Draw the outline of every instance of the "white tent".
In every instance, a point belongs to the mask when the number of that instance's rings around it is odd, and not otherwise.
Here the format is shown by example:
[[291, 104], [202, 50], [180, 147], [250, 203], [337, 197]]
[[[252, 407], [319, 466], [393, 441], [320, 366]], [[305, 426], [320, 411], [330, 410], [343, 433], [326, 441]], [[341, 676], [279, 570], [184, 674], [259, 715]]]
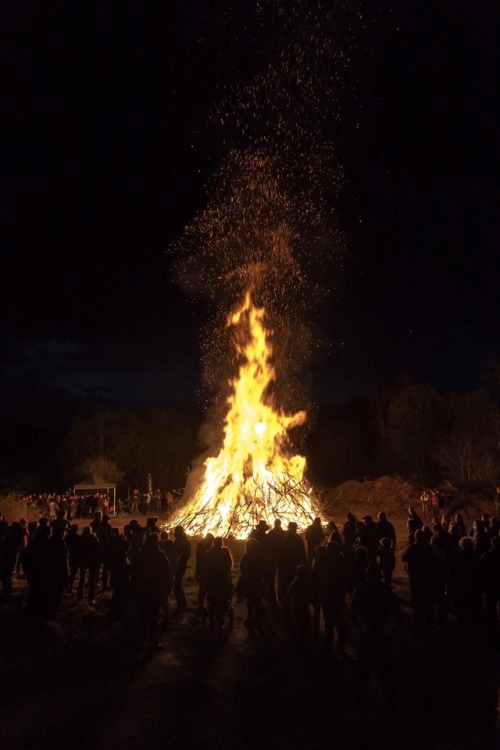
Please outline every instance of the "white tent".
[[97, 492], [107, 492], [112, 498], [112, 503], [113, 513], [116, 513], [116, 483], [110, 482], [92, 473], [82, 482], [74, 485], [73, 490], [74, 494], [94, 494]]

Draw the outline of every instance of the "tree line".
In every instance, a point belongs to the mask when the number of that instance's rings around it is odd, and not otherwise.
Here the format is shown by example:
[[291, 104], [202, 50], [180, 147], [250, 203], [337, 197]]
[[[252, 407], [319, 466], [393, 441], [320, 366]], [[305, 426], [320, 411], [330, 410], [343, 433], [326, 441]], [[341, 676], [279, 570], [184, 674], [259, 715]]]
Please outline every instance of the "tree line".
[[[489, 491], [500, 483], [500, 393], [487, 387], [461, 396], [444, 392], [425, 384], [407, 382], [391, 395], [373, 396], [330, 407], [317, 407], [306, 429], [298, 428], [292, 436], [295, 449], [307, 455], [309, 478], [315, 485], [334, 486], [349, 479], [373, 478], [385, 474], [415, 475], [423, 485], [446, 480], [454, 486]], [[110, 481], [117, 482], [121, 493], [136, 488], [145, 492], [149, 473], [155, 488], [180, 489], [185, 486], [187, 473], [194, 460], [207, 451], [207, 429], [198, 418], [184, 408], [173, 406], [156, 406], [142, 409], [102, 406], [89, 415], [75, 417], [42, 470], [36, 474], [17, 476], [18, 489], [36, 491], [69, 487], [93, 472]], [[2, 476], [2, 484], [13, 490], [12, 476]]]

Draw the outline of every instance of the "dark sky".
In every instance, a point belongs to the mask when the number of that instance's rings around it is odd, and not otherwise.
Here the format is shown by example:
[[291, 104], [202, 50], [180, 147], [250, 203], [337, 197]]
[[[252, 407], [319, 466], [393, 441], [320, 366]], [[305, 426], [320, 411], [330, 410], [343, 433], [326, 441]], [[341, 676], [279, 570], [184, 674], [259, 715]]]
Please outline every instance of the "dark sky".
[[[206, 123], [224, 92], [255, 75], [273, 55], [273, 28], [261, 28], [254, 2], [189, 1], [67, 3], [26, 0], [4, 8], [2, 151], [2, 393], [3, 420], [62, 422], [80, 409], [104, 401], [198, 401], [199, 339], [206, 311], [202, 303], [188, 299], [174, 281], [167, 248], [206, 201], [204, 184], [219, 162], [220, 147]], [[477, 387], [488, 356], [499, 356], [498, 329], [500, 300], [498, 250], [500, 91], [499, 11], [497, 2], [359, 2], [363, 19], [352, 55], [352, 80], [341, 98], [337, 148], [346, 178], [334, 207], [347, 240], [342, 274], [331, 280], [335, 289], [320, 323], [329, 340], [328, 356], [308, 374], [315, 400], [335, 403], [394, 382], [402, 370], [442, 388], [463, 391]], [[299, 3], [280, 2], [284, 12]]]

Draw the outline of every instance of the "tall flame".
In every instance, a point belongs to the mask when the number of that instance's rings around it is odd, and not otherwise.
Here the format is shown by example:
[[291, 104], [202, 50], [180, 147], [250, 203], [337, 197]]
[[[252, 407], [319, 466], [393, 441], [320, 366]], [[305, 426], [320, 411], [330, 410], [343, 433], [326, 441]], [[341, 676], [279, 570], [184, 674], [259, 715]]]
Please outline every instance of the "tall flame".
[[290, 454], [288, 430], [305, 422], [307, 412], [301, 411], [288, 415], [276, 407], [272, 385], [276, 379], [272, 349], [264, 323], [265, 310], [254, 306], [248, 291], [242, 306], [228, 317], [226, 325], [235, 327], [235, 347], [241, 361], [237, 375], [230, 381], [231, 393], [227, 400], [228, 410], [225, 420], [223, 445], [218, 455], [205, 460], [203, 481], [193, 495], [173, 517], [171, 523], [182, 525], [189, 534], [203, 534], [210, 531], [218, 536], [246, 537], [258, 520], [264, 520], [270, 525], [278, 518], [287, 523], [296, 522], [302, 530], [317, 516], [321, 516], [320, 504], [304, 477], [306, 461], [303, 456]]

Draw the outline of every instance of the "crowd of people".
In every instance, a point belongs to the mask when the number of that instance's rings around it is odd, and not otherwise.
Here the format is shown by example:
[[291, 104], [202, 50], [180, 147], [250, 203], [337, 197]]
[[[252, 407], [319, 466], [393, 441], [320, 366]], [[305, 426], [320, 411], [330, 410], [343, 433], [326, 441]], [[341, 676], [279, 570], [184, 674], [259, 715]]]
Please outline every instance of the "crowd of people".
[[[366, 701], [371, 673], [378, 671], [388, 700], [393, 696], [392, 637], [400, 617], [400, 601], [392, 590], [396, 556], [396, 530], [384, 512], [358, 519], [350, 512], [339, 527], [333, 520], [326, 526], [317, 517], [301, 536], [295, 522], [288, 523], [286, 531], [278, 518], [271, 529], [265, 521], [260, 521], [248, 536], [235, 581], [233, 555], [223, 539], [207, 533], [194, 548], [181, 525], [170, 532], [159, 527], [157, 517], [149, 517], [143, 526], [134, 518], [124, 525], [123, 534], [99, 508], [89, 524], [72, 523], [64, 506], [57, 508], [54, 518], [43, 516], [36, 522], [15, 521], [9, 524], [0, 514], [0, 577], [4, 601], [12, 595], [12, 580], [16, 572], [24, 574], [28, 588], [25, 605], [28, 616], [42, 621], [56, 618], [65, 594], [93, 606], [97, 591], [110, 590], [109, 619], [135, 629], [138, 647], [152, 652], [160, 647], [159, 623], [168, 624], [173, 613], [184, 613], [187, 608], [184, 579], [190, 558], [195, 553], [195, 576], [198, 586], [196, 615], [203, 623], [208, 619], [210, 633], [216, 636], [233, 624], [233, 597], [246, 604], [245, 627], [255, 629], [263, 617], [289, 618], [299, 645], [313, 640], [329, 650], [345, 651], [351, 627], [357, 632], [358, 676], [358, 698], [361, 705]], [[435, 515], [427, 526], [414, 508], [408, 508], [408, 539], [401, 559], [407, 570], [415, 626], [423, 631], [435, 623], [444, 623], [451, 612], [461, 627], [472, 633], [482, 627], [494, 644], [498, 643], [500, 594], [500, 521], [485, 513], [468, 528], [462, 516]]]
[[126, 498], [111, 496], [108, 490], [98, 491], [86, 491], [58, 493], [53, 492], [35, 493], [24, 496], [23, 501], [28, 509], [41, 517], [45, 516], [51, 520], [55, 518], [58, 511], [64, 511], [67, 520], [93, 518], [96, 511], [100, 511], [104, 515], [112, 515], [120, 517], [125, 513], [129, 515], [134, 515], [138, 514], [147, 515], [158, 512], [169, 514], [172, 510], [179, 492], [159, 489], [143, 492], [137, 489], [132, 489]]

